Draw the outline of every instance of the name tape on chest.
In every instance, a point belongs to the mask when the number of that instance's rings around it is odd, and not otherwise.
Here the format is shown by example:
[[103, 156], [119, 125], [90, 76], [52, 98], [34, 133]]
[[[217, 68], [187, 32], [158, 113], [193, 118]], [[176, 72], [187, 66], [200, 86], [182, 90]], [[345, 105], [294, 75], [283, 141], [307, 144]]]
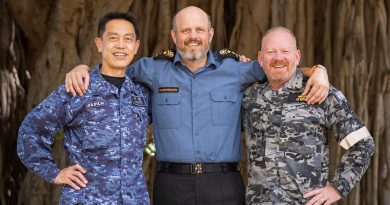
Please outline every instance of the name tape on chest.
[[179, 87], [159, 87], [159, 93], [178, 93], [179, 91]]
[[105, 105], [107, 104], [103, 101], [93, 101], [95, 102], [90, 102], [86, 104], [86, 108], [88, 109], [89, 108], [95, 108], [107, 106]]
[[301, 95], [301, 93], [291, 93], [288, 95], [287, 102], [306, 102], [306, 96]]

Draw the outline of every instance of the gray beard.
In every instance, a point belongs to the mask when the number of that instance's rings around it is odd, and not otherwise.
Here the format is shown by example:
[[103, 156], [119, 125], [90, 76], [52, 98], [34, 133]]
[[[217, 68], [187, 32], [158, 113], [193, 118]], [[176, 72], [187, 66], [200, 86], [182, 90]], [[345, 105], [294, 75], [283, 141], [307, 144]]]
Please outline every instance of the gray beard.
[[199, 60], [207, 55], [207, 50], [203, 52], [203, 51], [198, 52], [194, 53], [186, 52], [179, 49], [178, 50], [178, 51], [182, 58], [189, 61], [195, 61]]

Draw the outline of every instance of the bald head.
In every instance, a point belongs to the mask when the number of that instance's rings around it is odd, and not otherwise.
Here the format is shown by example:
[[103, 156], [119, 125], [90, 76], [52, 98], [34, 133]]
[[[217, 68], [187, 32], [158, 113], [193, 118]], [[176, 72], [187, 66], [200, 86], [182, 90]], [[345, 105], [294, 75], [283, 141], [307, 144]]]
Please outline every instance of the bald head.
[[201, 9], [197, 7], [193, 6], [188, 6], [190, 7], [186, 7], [181, 10], [173, 17], [172, 26], [172, 30], [174, 30], [176, 31], [178, 23], [179, 24], [183, 22], [181, 21], [185, 21], [192, 20], [188, 18], [199, 18], [207, 22], [208, 28], [211, 28], [211, 23], [210, 16]]
[[297, 49], [296, 40], [296, 38], [293, 32], [290, 30], [286, 28], [282, 27], [275, 27], [266, 31], [262, 37], [262, 44], [261, 49], [263, 52], [265, 42], [268, 37], [272, 34], [272, 35], [277, 34], [283, 33], [287, 34], [291, 37], [291, 41], [292, 43], [295, 47], [295, 49]]
[[173, 27], [171, 31], [171, 36], [178, 52], [186, 65], [189, 66], [193, 66], [193, 71], [197, 69], [205, 64], [207, 60], [207, 53], [210, 47], [210, 46], [214, 32], [213, 28], [211, 28], [210, 18], [204, 11], [197, 7], [191, 6], [183, 9], [178, 12], [175, 16], [172, 23]]

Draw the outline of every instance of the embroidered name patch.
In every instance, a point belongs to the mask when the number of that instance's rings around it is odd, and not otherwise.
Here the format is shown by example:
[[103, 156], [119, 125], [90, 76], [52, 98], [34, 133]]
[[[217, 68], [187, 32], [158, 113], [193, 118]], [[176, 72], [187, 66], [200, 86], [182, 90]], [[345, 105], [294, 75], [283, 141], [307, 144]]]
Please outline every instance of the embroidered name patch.
[[132, 93], [131, 96], [132, 104], [136, 106], [139, 106], [146, 107], [147, 105], [145, 97], [141, 96], [135, 95], [135, 93]]
[[103, 101], [96, 101], [94, 102], [90, 102], [86, 104], [86, 108], [88, 109], [89, 108], [93, 108], [102, 107], [106, 105], [107, 104]]
[[177, 87], [160, 87], [159, 89], [159, 93], [177, 93], [179, 92], [179, 88]]
[[287, 102], [305, 102], [306, 100], [306, 96], [304, 96], [299, 93], [291, 93], [288, 95]]

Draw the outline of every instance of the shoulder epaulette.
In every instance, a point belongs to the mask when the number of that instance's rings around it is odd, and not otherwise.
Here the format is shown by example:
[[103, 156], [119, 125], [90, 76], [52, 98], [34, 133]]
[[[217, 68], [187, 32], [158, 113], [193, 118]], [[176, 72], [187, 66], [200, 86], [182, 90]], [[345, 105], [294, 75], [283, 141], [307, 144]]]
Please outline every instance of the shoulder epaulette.
[[174, 49], [166, 49], [161, 52], [153, 56], [153, 59], [163, 59], [173, 61], [176, 53], [176, 50]]
[[228, 58], [232, 58], [236, 60], [237, 61], [241, 60], [240, 59], [240, 55], [239, 55], [233, 51], [229, 49], [221, 49], [220, 51], [219, 49], [218, 55], [220, 59]]

